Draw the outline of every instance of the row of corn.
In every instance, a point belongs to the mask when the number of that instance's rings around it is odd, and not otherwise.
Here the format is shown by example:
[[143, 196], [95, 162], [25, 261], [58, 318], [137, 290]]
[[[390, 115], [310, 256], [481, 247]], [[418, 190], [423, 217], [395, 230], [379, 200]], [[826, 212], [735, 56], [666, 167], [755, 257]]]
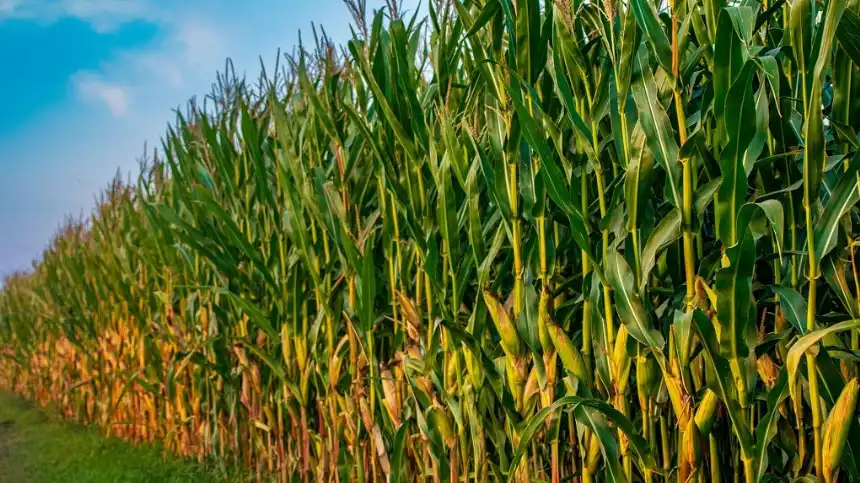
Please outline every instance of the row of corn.
[[243, 466], [258, 479], [281, 481], [543, 481], [558, 482], [860, 481], [860, 427], [857, 420], [860, 288], [857, 263], [860, 187], [860, 2], [856, 0], [667, 0], [546, 0], [433, 0], [416, 13], [391, 2], [369, 15], [363, 0], [346, 4], [354, 19], [352, 41], [336, 47], [321, 29], [253, 83], [236, 78], [229, 65], [204, 103], [190, 104], [133, 181], [112, 183], [89, 219], [68, 222], [30, 272], [8, 276], [0, 293], [0, 384], [66, 416], [136, 442], [156, 442], [183, 456]]

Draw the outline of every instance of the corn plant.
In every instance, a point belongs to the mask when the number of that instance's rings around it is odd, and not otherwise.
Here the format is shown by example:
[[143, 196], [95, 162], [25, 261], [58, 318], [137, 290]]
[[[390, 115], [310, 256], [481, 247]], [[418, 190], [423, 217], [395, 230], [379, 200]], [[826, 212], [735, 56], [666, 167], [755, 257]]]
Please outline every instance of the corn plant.
[[1, 385], [77, 420], [135, 441], [158, 441], [183, 456], [245, 466], [255, 478], [282, 481], [678, 481], [860, 481], [857, 362], [860, 348], [860, 279], [855, 259], [860, 197], [860, 3], [856, 0], [790, 1], [656, 0], [434, 0], [421, 12], [406, 12], [393, 2], [369, 15], [363, 0], [347, 3], [354, 20], [352, 41], [338, 48], [321, 29], [253, 83], [237, 78], [228, 64], [207, 101], [178, 116], [158, 151], [146, 157], [137, 181], [112, 183], [89, 219], [69, 221], [30, 272], [8, 276], [0, 293]]

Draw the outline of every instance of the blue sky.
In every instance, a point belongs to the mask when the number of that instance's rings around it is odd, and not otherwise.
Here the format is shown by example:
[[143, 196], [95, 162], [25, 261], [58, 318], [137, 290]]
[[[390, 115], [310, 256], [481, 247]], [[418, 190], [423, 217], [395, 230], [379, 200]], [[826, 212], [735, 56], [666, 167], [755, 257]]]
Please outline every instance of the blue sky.
[[[237, 72], [257, 76], [260, 55], [269, 64], [273, 63], [278, 48], [291, 52], [301, 30], [309, 40], [311, 23], [321, 24], [339, 44], [349, 39], [351, 18], [341, 0], [53, 0], [0, 0], [0, 64], [5, 68], [0, 80], [0, 276], [30, 267], [67, 214], [79, 215], [93, 208], [95, 196], [119, 171], [136, 175], [137, 159], [143, 154], [144, 144], [157, 147], [175, 108], [183, 106], [191, 96], [205, 96], [227, 57], [233, 59]], [[368, 12], [383, 6], [383, 0], [367, 0]], [[418, 0], [405, 0], [404, 8], [415, 8]]]

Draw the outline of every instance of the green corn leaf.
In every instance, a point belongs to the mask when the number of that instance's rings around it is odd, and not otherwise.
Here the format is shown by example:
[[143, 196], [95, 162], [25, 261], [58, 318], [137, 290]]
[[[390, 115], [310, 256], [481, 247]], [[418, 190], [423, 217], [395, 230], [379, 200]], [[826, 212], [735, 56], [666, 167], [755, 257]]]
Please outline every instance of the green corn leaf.
[[457, 138], [448, 116], [442, 114], [440, 118], [444, 143], [449, 162], [461, 186], [465, 188], [466, 176], [468, 166], [462, 146]]
[[[516, 329], [520, 336], [534, 355], [535, 364], [541, 364], [536, 360], [541, 358], [543, 351], [538, 332], [538, 305], [537, 294], [533, 286], [527, 286], [524, 291], [524, 295], [522, 304], [523, 310], [516, 316]], [[544, 367], [535, 367], [540, 371], [539, 376], [545, 378], [545, 374], [542, 374]]]
[[617, 410], [606, 403], [597, 399], [583, 398], [575, 396], [565, 396], [539, 411], [527, 421], [521, 435], [521, 439], [511, 460], [509, 472], [509, 482], [513, 477], [514, 471], [539, 428], [545, 424], [548, 417], [558, 411], [568, 408], [574, 410], [578, 420], [597, 433], [600, 441], [604, 457], [607, 462], [609, 475], [612, 481], [626, 481], [623, 471], [613, 467], [618, 466], [619, 460], [618, 445], [603, 417], [607, 418], [619, 428], [629, 439], [630, 444], [638, 455], [644, 461], [646, 469], [656, 470], [655, 460], [646, 441], [639, 435], [631, 421]]
[[366, 333], [372, 330], [375, 320], [375, 316], [376, 278], [374, 258], [374, 237], [370, 236], [365, 243], [364, 252], [361, 258], [361, 270], [360, 274], [361, 282], [359, 286], [360, 290], [360, 318], [362, 329]]
[[378, 84], [373, 76], [371, 67], [361, 47], [354, 41], [350, 41], [348, 45], [351, 53], [357, 61], [361, 72], [368, 86], [374, 94], [375, 99], [395, 134], [398, 140], [403, 146], [409, 156], [414, 159], [418, 157], [417, 149], [412, 139], [398, 119], [395, 114]]
[[[274, 374], [283, 381], [287, 383], [287, 377], [283, 368], [283, 364], [278, 362], [262, 349], [251, 343], [246, 343], [242, 346], [251, 352], [263, 361], [266, 366], [270, 368]], [[297, 391], [294, 385], [293, 389]]]
[[788, 395], [787, 373], [785, 369], [780, 371], [777, 381], [774, 386], [767, 394], [767, 410], [763, 418], [760, 419], [755, 431], [756, 435], [756, 450], [755, 467], [757, 468], [756, 481], [761, 481], [768, 469], [768, 450], [771, 440], [776, 436], [777, 428], [777, 421], [779, 417], [778, 408]]
[[[594, 159], [596, 157], [593, 151], [591, 130], [585, 123], [577, 109], [573, 88], [570, 82], [576, 80], [571, 76], [570, 72], [566, 73], [563, 69], [566, 65], [561, 52], [562, 48], [553, 48], [552, 74], [555, 86], [568, 118], [574, 126], [576, 135], [590, 159]], [[566, 31], [564, 27], [554, 27], [555, 41], [558, 44], [573, 41], [565, 37]]]
[[809, 60], [814, 60], [814, 67], [813, 76], [814, 82], [823, 82], [822, 76], [831, 63], [831, 53], [836, 39], [837, 29], [840, 23], [847, 4], [847, 0], [832, 0], [827, 3], [827, 7], [824, 13], [823, 22], [818, 32], [816, 32], [816, 40], [819, 44], [817, 49], [813, 49], [812, 53], [813, 57]]
[[755, 250], [751, 237], [744, 237], [743, 241], [733, 248], [733, 256], [730, 256], [731, 265], [720, 270], [717, 274], [715, 287], [718, 293], [718, 301], [717, 308], [722, 326], [720, 333], [720, 354], [729, 359], [742, 359], [748, 355], [748, 347], [746, 341], [746, 336], [752, 300], [752, 279], [755, 263]]
[[723, 328], [720, 333], [720, 352], [722, 356], [731, 359], [740, 359], [749, 355], [746, 340], [752, 302], [752, 282], [756, 259], [754, 237], [751, 228], [752, 220], [756, 213], [765, 213], [775, 231], [782, 232], [782, 213], [780, 204], [766, 202], [759, 204], [750, 203], [743, 206], [739, 211], [737, 222], [740, 232], [737, 244], [725, 250], [730, 265], [718, 271], [716, 279], [716, 289], [719, 294], [717, 308]]
[[667, 247], [681, 236], [682, 216], [680, 210], [676, 209], [672, 209], [658, 224], [651, 233], [643, 249], [641, 256], [641, 275], [639, 287], [640, 292], [644, 290], [649, 280], [649, 276], [656, 263], [658, 253], [666, 249]]
[[311, 82], [307, 74], [307, 67], [302, 63], [298, 69], [298, 78], [304, 92], [307, 96], [314, 108], [314, 112], [318, 116], [322, 126], [326, 132], [327, 135], [333, 139], [337, 139], [338, 137], [334, 123], [328, 113], [316, 89]]
[[466, 202], [466, 208], [468, 215], [468, 236], [474, 258], [477, 261], [483, 261], [485, 257], [486, 252], [482, 230], [480, 199], [480, 195], [477, 180], [478, 162], [476, 161], [469, 173], [466, 184], [467, 197]]
[[826, 336], [843, 331], [852, 330], [860, 327], [860, 320], [856, 319], [852, 319], [810, 332], [799, 339], [792, 345], [786, 358], [786, 367], [788, 374], [790, 393], [793, 400], [798, 399], [797, 386], [798, 368], [802, 357], [806, 352], [810, 348]]
[[632, 0], [630, 5], [633, 13], [637, 21], [654, 53], [657, 60], [666, 73], [672, 75], [672, 47], [669, 39], [663, 29], [663, 27], [657, 16], [657, 12], [651, 1], [647, 0]]
[[628, 95], [630, 91], [630, 86], [633, 69], [634, 58], [638, 51], [638, 47], [641, 41], [642, 31], [637, 28], [637, 22], [635, 11], [628, 10], [626, 13], [619, 13], [619, 15], [623, 15], [621, 41], [620, 39], [620, 52], [617, 64], [617, 78], [613, 78], [618, 95], [619, 106], [626, 107]]
[[705, 360], [715, 375], [710, 385], [726, 406], [733, 430], [738, 438], [743, 454], [753, 458], [754, 443], [746, 421], [736, 398], [738, 394], [728, 362], [719, 355], [717, 338], [713, 324], [706, 314], [697, 308], [694, 312], [693, 319], [699, 335], [703, 341], [702, 345], [705, 356]]
[[449, 461], [442, 428], [449, 426], [448, 416], [444, 413], [442, 408], [436, 406], [432, 406], [427, 409], [423, 418], [425, 421], [425, 428], [422, 428], [422, 432], [430, 439], [430, 447], [432, 456], [439, 466], [439, 471], [443, 474], [449, 474]]
[[[766, 200], [755, 204], [759, 210], [764, 214], [771, 229], [776, 247], [778, 256], [782, 257], [784, 242], [784, 212], [782, 204], [775, 200]], [[764, 233], [759, 234], [764, 236]]]
[[809, 60], [812, 40], [813, 22], [812, 14], [813, 4], [810, 0], [800, 0], [792, 3], [789, 17], [790, 21], [788, 35], [794, 58], [801, 75], [806, 75], [809, 67]]
[[615, 251], [610, 251], [608, 255], [606, 275], [613, 291], [616, 307], [621, 318], [631, 336], [640, 342], [655, 349], [661, 349], [665, 342], [661, 333], [652, 328], [650, 317], [635, 289], [634, 276], [623, 256]]
[[[762, 85], [755, 96], [755, 131], [753, 136], [746, 148], [743, 157], [743, 163], [745, 174], [749, 178], [758, 157], [762, 152], [767, 141], [769, 115], [767, 90]], [[730, 90], [730, 96], [733, 91]]]
[[[555, 161], [547, 144], [532, 116], [523, 103], [521, 96], [522, 92], [519, 85], [509, 88], [511, 98], [523, 127], [523, 133], [529, 143], [539, 154], [541, 161], [541, 172], [549, 196], [567, 215], [574, 240], [581, 250], [597, 265], [597, 260], [593, 254], [584, 218], [582, 214], [573, 203], [565, 182], [565, 177]], [[600, 278], [604, 277], [598, 265], [593, 268]], [[540, 108], [532, 104], [536, 110]]]
[[626, 218], [627, 220], [626, 227], [628, 231], [640, 228], [639, 214], [648, 205], [651, 186], [651, 181], [654, 157], [647, 144], [647, 140], [641, 127], [638, 123], [634, 128], [630, 140], [630, 159], [627, 166], [624, 186], [625, 204], [627, 208]]
[[849, 286], [846, 277], [846, 265], [838, 252], [833, 252], [822, 261], [822, 273], [825, 279], [841, 302], [843, 307], [851, 318], [856, 318], [860, 316], [852, 290]]
[[737, 220], [741, 207], [744, 203], [748, 186], [744, 161], [744, 154], [754, 136], [756, 129], [756, 111], [752, 86], [754, 63], [748, 61], [727, 93], [725, 115], [728, 137], [728, 143], [720, 155], [720, 167], [722, 175], [722, 182], [718, 191], [719, 196], [716, 205], [716, 216], [720, 218], [719, 227], [719, 238], [726, 246], [733, 246], [737, 241]]
[[435, 174], [437, 187], [437, 196], [436, 219], [438, 220], [439, 230], [448, 253], [451, 266], [457, 266], [459, 259], [459, 244], [455, 241], [459, 234], [454, 196], [454, 191], [451, 180], [450, 171], [450, 166], [446, 158]]
[[258, 307], [253, 303], [226, 289], [214, 287], [207, 287], [213, 292], [227, 296], [234, 304], [248, 315], [250, 321], [264, 331], [271, 340], [279, 340], [279, 334], [275, 329], [271, 322], [269, 317]]
[[832, 193], [821, 215], [816, 223], [814, 232], [815, 252], [817, 260], [823, 260], [836, 246], [840, 220], [860, 201], [860, 161], [860, 151], [854, 157], [848, 170], [843, 174]]
[[[804, 127], [804, 137], [805, 141], [803, 169], [803, 198], [807, 204], [812, 204], [818, 199], [821, 186], [821, 178], [826, 160], [825, 146], [826, 142], [823, 127], [823, 116], [819, 106], [821, 102], [821, 91], [816, 81], [806, 114], [806, 121]], [[817, 273], [819, 269], [817, 265], [820, 259], [813, 256], [810, 260], [810, 273]]]
[[694, 211], [700, 216], [708, 207], [714, 199], [714, 195], [720, 187], [722, 182], [722, 178], [715, 178], [700, 186], [699, 187], [694, 194]]
[[716, 41], [714, 45], [714, 69], [713, 73], [714, 101], [713, 110], [719, 122], [735, 124], [741, 118], [726, 116], [725, 120], [723, 116], [729, 100], [729, 91], [744, 67], [745, 60], [742, 40], [735, 27], [731, 10], [727, 8], [719, 12], [718, 22], [716, 29]]
[[657, 162], [667, 173], [665, 195], [667, 200], [677, 208], [682, 208], [681, 181], [681, 169], [678, 153], [679, 149], [673, 133], [669, 118], [657, 95], [657, 87], [648, 65], [647, 55], [643, 49], [636, 58], [636, 64], [641, 72], [641, 76], [633, 82], [632, 91], [636, 105], [639, 110], [639, 121], [652, 153]]
[[[466, 37], [470, 37], [487, 25], [490, 20], [500, 11], [500, 2], [496, 0], [491, 0], [485, 3], [478, 16], [474, 21], [465, 35]], [[458, 0], [454, 3], [458, 6], [458, 12], [464, 17], [463, 13], [469, 13], [462, 7], [462, 3]]]
[[397, 430], [393, 441], [391, 453], [391, 458], [390, 462], [392, 470], [390, 477], [390, 483], [400, 483], [401, 481], [405, 481], [404, 473], [405, 465], [404, 457], [405, 451], [408, 426], [407, 424], [402, 424]]
[[855, 65], [860, 66], [860, 15], [849, 9], [844, 11], [842, 18], [837, 27], [836, 36], [842, 48], [851, 59]]
[[792, 288], [776, 285], [772, 285], [771, 290], [780, 296], [780, 304], [783, 313], [790, 322], [801, 335], [807, 332], [806, 327], [807, 305], [805, 300], [802, 295]]

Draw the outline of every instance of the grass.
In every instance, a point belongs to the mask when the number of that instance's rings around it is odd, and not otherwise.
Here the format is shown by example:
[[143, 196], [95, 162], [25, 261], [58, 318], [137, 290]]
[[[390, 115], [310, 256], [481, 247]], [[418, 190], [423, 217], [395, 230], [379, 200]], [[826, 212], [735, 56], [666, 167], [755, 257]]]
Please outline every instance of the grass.
[[117, 438], [104, 438], [95, 429], [55, 420], [25, 401], [7, 393], [0, 393], [0, 476], [0, 483], [78, 483], [99, 482], [146, 483], [150, 482], [169, 483], [185, 483], [223, 481], [224, 477], [213, 473], [194, 463], [173, 458], [162, 459], [162, 449], [153, 445], [134, 446]]

